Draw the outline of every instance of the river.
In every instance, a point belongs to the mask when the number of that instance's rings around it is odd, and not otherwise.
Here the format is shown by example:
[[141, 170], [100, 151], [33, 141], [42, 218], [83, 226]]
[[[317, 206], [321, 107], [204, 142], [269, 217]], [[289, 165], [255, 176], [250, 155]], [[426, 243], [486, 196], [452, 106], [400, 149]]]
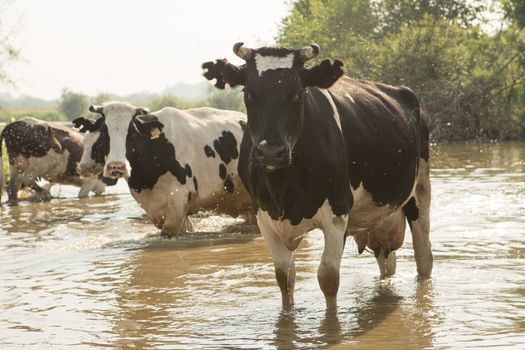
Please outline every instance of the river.
[[242, 220], [201, 214], [196, 217], [198, 233], [178, 240], [162, 239], [129, 194], [126, 184], [121, 182], [103, 197], [76, 199], [76, 188], [55, 185], [52, 192], [57, 198], [45, 203], [22, 202], [18, 207], [1, 206], [0, 216], [0, 349], [95, 349], [110, 348], [133, 349], [406, 349], [483, 348], [524, 349], [525, 342], [525, 143], [432, 146], [432, 187], [431, 236], [434, 256], [434, 271], [431, 280], [417, 281], [410, 233], [398, 253], [397, 275], [381, 280], [373, 254], [358, 255], [356, 243], [347, 241], [342, 264], [338, 309], [326, 311], [323, 296], [318, 286], [316, 272], [322, 249], [322, 234], [315, 230], [307, 236], [296, 255], [297, 276], [294, 309], [282, 312], [280, 292], [275, 281], [271, 259], [257, 230], [242, 225]]

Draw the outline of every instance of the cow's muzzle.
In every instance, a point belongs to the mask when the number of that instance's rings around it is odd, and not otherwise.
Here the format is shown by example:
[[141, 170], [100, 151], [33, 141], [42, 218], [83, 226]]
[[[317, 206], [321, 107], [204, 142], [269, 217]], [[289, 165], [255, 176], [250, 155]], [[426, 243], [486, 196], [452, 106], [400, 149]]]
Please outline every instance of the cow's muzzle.
[[115, 161], [107, 163], [104, 173], [104, 176], [107, 177], [115, 179], [115, 178], [119, 178], [124, 177], [125, 173], [126, 167], [125, 163], [116, 161]]
[[280, 168], [285, 167], [290, 165], [290, 152], [287, 146], [280, 145], [273, 145], [263, 140], [253, 148], [252, 154], [252, 158], [256, 165], [263, 167], [270, 171]]

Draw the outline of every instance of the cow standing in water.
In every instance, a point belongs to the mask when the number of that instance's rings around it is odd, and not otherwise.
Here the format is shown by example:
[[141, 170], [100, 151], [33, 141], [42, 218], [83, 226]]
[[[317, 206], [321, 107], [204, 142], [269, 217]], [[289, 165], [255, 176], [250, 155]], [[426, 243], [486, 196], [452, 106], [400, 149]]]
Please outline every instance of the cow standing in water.
[[382, 275], [395, 274], [395, 252], [403, 243], [406, 219], [411, 229], [418, 273], [422, 276], [430, 276], [433, 262], [429, 237], [429, 216], [430, 198], [428, 125], [414, 93], [406, 87], [352, 79], [344, 75], [343, 62], [326, 60], [312, 67], [305, 66], [306, 61], [318, 56], [319, 48], [316, 44], [295, 51], [285, 48], [268, 48], [250, 49], [239, 43], [234, 45], [234, 53], [247, 63], [239, 67], [222, 60], [204, 63], [205, 77], [210, 80], [216, 78], [216, 87], [243, 85], [248, 118], [248, 125], [241, 143], [239, 173], [257, 208], [257, 222], [274, 262], [276, 278], [281, 290], [283, 306], [288, 307], [293, 304], [295, 273], [293, 253], [307, 231], [317, 228], [323, 230], [325, 246], [318, 270], [318, 280], [328, 307], [335, 306], [340, 276], [340, 266], [346, 235], [355, 236], [360, 254], [367, 246], [374, 251]]
[[78, 167], [78, 172], [83, 176], [95, 174], [101, 170], [105, 176], [115, 179], [126, 178], [133, 197], [146, 212], [148, 217], [161, 231], [162, 235], [170, 237], [184, 231], [183, 224], [189, 215], [202, 210], [208, 210], [233, 216], [248, 214], [251, 208], [250, 197], [242, 185], [237, 170], [239, 141], [243, 135], [242, 126], [245, 125], [246, 116], [240, 112], [220, 110], [211, 108], [199, 108], [184, 110], [168, 107], [150, 114], [145, 110], [124, 102], [110, 102], [100, 106], [91, 106], [89, 110], [100, 115], [96, 122], [80, 117], [73, 122], [81, 131], [89, 132], [86, 137], [85, 153]]
[[[15, 205], [18, 200], [18, 191], [22, 185], [30, 187], [44, 197], [49, 197], [49, 193], [36, 183], [37, 179], [43, 178], [52, 183], [57, 183], [80, 186], [79, 197], [86, 197], [91, 191], [98, 195], [105, 191], [105, 183], [97, 176], [93, 176], [82, 179], [77, 175], [76, 168], [77, 164], [80, 160], [83, 150], [82, 142], [83, 138], [81, 134], [58, 123], [46, 122], [30, 117], [26, 117], [9, 124], [3, 129], [0, 138], [0, 145], [5, 140], [10, 166], [10, 177], [8, 185], [8, 202]], [[0, 172], [0, 194], [3, 186], [3, 172]], [[1, 153], [0, 147], [0, 169], [2, 168]]]

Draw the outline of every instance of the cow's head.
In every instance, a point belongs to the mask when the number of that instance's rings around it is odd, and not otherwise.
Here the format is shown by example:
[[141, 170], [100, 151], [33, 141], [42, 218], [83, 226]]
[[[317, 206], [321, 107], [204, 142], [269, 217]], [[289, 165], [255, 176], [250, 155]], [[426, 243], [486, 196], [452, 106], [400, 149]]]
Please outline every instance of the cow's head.
[[129, 176], [129, 167], [126, 158], [126, 141], [130, 130], [136, 130], [136, 117], [149, 113], [146, 109], [137, 107], [125, 102], [109, 102], [101, 106], [90, 106], [89, 111], [100, 114], [100, 116], [95, 122], [85, 118], [78, 118], [74, 120], [75, 127], [80, 127], [80, 132], [88, 132], [84, 141], [84, 152], [82, 159], [77, 168], [79, 175], [83, 171], [95, 171], [101, 164], [103, 168], [103, 176], [115, 179]]
[[245, 61], [245, 65], [238, 67], [231, 64], [224, 60], [203, 63], [203, 68], [207, 70], [203, 75], [208, 79], [217, 79], [216, 87], [223, 89], [226, 83], [231, 86], [244, 85], [244, 98], [247, 110], [248, 120], [248, 128], [253, 144], [251, 158], [254, 163], [269, 170], [289, 166], [292, 161], [292, 151], [301, 134], [304, 116], [303, 101], [308, 87], [315, 86], [322, 88], [328, 88], [343, 75], [343, 63], [338, 60], [334, 61], [324, 60], [319, 64], [312, 67], [306, 67], [305, 62], [317, 56], [319, 52], [319, 46], [313, 44], [302, 49], [270, 48], [266, 47], [255, 49], [244, 47], [242, 43], [236, 43], [233, 48], [234, 53]]

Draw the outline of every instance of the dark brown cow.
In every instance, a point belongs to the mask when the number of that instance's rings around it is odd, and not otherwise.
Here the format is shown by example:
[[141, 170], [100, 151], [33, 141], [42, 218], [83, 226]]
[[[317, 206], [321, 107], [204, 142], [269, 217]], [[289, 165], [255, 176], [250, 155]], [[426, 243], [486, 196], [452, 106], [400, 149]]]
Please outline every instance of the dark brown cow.
[[[102, 193], [106, 185], [99, 179], [98, 175], [85, 178], [81, 178], [76, 171], [77, 164], [80, 160], [83, 150], [83, 136], [77, 132], [58, 123], [46, 122], [30, 117], [26, 117], [9, 124], [3, 129], [0, 138], [0, 142], [5, 139], [10, 165], [10, 178], [8, 186], [8, 199], [11, 204], [16, 204], [18, 191], [22, 185], [30, 187], [38, 192], [45, 193], [43, 189], [35, 182], [41, 177], [52, 183], [57, 183], [80, 186], [79, 197], [86, 197], [91, 190], [97, 195]], [[0, 194], [3, 186], [3, 172], [0, 172]], [[0, 160], [0, 169], [2, 164]]]
[[395, 251], [403, 242], [406, 221], [410, 224], [418, 274], [427, 278], [431, 273], [433, 261], [429, 236], [430, 182], [429, 177], [429, 147], [427, 117], [421, 110], [417, 96], [407, 87], [353, 79], [344, 75], [343, 61], [324, 60], [310, 67], [305, 63], [318, 55], [320, 48], [314, 44], [301, 49], [275, 48], [264, 47], [252, 50], [237, 42], [234, 46], [234, 53], [246, 62], [243, 66], [235, 66], [222, 59], [204, 64], [206, 79], [217, 79], [216, 87], [243, 85], [247, 117], [247, 126], [241, 143], [238, 167], [240, 177], [258, 209], [257, 218], [258, 224], [274, 262], [276, 278], [281, 289], [283, 306], [288, 307], [293, 303], [295, 272], [293, 251], [297, 249], [305, 233], [318, 227], [324, 232], [325, 244], [318, 271], [318, 280], [329, 307], [336, 305], [341, 260], [346, 235], [357, 236], [359, 252], [367, 245], [374, 251], [382, 276], [395, 273]]

